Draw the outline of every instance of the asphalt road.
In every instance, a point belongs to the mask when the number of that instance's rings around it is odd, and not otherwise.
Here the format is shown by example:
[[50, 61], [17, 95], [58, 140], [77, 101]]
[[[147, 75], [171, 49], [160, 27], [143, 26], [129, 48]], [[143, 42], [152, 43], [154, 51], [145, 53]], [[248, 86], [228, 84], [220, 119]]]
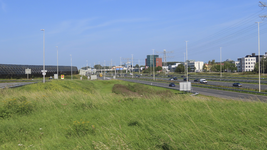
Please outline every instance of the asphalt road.
[[[204, 95], [218, 97], [222, 98], [239, 100], [248, 101], [258, 101], [267, 102], [267, 96], [256, 95], [252, 94], [242, 93], [227, 91], [213, 89], [194, 87], [192, 87], [192, 91]], [[161, 83], [150, 81], [146, 81], [134, 79], [120, 78], [118, 78], [118, 79], [131, 82], [140, 83], [149, 85], [162, 87], [179, 90], [179, 84], [176, 84], [176, 87], [170, 87], [169, 88], [168, 83]]]
[[[222, 81], [224, 82], [215, 81], [211, 81], [207, 80], [209, 85], [219, 85], [223, 86], [234, 87], [232, 86], [234, 82], [228, 82]], [[258, 89], [259, 87], [259, 85], [257, 84], [253, 84], [243, 83], [241, 82], [243, 88]], [[261, 85], [261, 90], [267, 90], [267, 85]], [[169, 80], [169, 78], [158, 78], [156, 79], [165, 80]], [[179, 79], [178, 77], [178, 80], [173, 80], [176, 81], [183, 82], [183, 79]], [[142, 78], [152, 79], [152, 77], [139, 77]], [[195, 82], [192, 80], [188, 82], [196, 83], [200, 83], [199, 82]]]
[[21, 86], [36, 83], [34, 82], [13, 82], [11, 83], [0, 83], [0, 89], [3, 88], [8, 88], [6, 87], [11, 88], [12, 88]]

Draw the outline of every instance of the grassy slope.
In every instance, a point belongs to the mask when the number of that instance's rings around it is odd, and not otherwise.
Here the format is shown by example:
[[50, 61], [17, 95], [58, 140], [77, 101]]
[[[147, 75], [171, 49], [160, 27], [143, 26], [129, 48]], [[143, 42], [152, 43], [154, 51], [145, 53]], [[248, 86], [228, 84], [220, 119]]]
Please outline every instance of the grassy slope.
[[[34, 106], [31, 113], [25, 114], [12, 114], [11, 117], [0, 120], [0, 149], [7, 149], [106, 149], [172, 149], [267, 149], [267, 126], [267, 104], [258, 102], [248, 102], [225, 100], [209, 97], [193, 97], [186, 95], [179, 94], [174, 97], [168, 98], [164, 98], [154, 95], [150, 95], [150, 98], [143, 98], [139, 96], [124, 96], [111, 93], [112, 88], [115, 83], [128, 84], [127, 82], [119, 81], [55, 81], [44, 84], [40, 83], [15, 89], [10, 89], [0, 90], [0, 105], [3, 111], [5, 105], [3, 101], [10, 101], [25, 96], [30, 105]], [[22, 147], [17, 145], [22, 143]]]

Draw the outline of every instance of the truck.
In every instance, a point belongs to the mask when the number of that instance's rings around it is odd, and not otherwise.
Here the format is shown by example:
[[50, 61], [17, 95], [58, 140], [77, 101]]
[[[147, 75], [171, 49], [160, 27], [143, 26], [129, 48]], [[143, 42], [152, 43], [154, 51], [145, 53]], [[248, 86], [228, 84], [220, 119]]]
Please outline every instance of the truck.
[[205, 79], [200, 79], [200, 83], [207, 84], [207, 80]]

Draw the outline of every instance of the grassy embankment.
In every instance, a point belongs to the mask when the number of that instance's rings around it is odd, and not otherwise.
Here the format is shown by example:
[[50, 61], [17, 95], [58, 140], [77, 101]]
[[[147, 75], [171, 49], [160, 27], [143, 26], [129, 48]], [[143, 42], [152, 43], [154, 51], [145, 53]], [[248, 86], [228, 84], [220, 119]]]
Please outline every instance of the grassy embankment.
[[114, 81], [92, 81], [67, 80], [63, 81], [53, 81], [45, 84], [41, 83], [26, 86], [14, 89], [6, 89], [0, 90], [0, 148], [3, 149], [163, 149], [165, 150], [172, 149], [267, 149], [267, 104], [259, 102], [248, 102], [227, 100], [211, 97], [206, 97], [200, 96], [194, 97], [169, 90], [136, 84], [128, 85], [127, 82], [112, 80]]

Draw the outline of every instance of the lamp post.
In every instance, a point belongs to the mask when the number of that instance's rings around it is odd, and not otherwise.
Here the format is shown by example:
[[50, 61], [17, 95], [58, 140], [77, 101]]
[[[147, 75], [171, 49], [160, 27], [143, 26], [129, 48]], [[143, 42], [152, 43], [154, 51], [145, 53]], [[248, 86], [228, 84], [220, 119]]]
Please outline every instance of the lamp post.
[[153, 51], [153, 80], [155, 80], [155, 75], [154, 70], [155, 72], [154, 60], [155, 62], [154, 57], [155, 57], [154, 54], [154, 49], [152, 49]]
[[72, 71], [72, 55], [70, 53], [71, 61], [71, 80], [73, 80]]
[[133, 53], [132, 56], [132, 69], [131, 67], [132, 71], [132, 79], [133, 77]]
[[57, 80], [59, 76], [58, 71], [58, 46], [56, 46], [57, 50]]
[[220, 47], [220, 81], [222, 77], [222, 55], [221, 51], [222, 47]]
[[186, 78], [188, 83], [188, 57], [187, 44], [188, 41], [186, 41], [186, 67], [187, 77]]
[[45, 73], [46, 75], [45, 70], [45, 30], [43, 29], [40, 30], [43, 31], [43, 73], [42, 71], [43, 77], [43, 83], [45, 83]]
[[258, 23], [258, 64], [259, 78], [259, 92], [261, 92], [261, 88], [260, 77], [260, 28], [259, 23], [262, 23], [260, 22], [255, 22]]

